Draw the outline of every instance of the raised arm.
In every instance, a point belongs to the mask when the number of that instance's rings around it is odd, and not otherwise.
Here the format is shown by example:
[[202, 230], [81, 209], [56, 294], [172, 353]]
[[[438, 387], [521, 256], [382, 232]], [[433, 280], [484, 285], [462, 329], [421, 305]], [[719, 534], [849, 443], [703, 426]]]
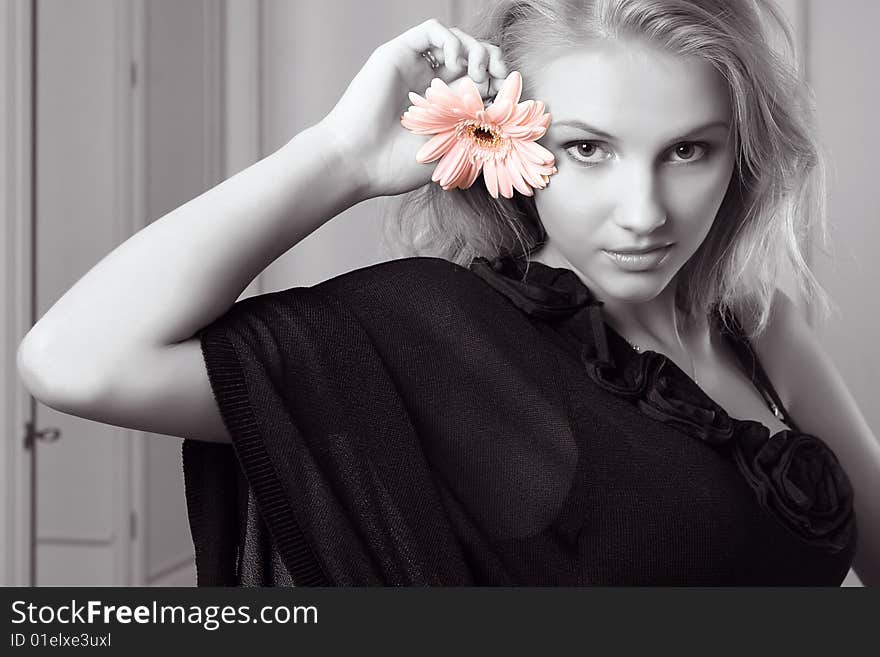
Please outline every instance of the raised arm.
[[161, 429], [161, 409], [177, 399], [183, 407], [171, 414], [171, 430], [190, 404], [212, 402], [204, 373], [199, 386], [188, 378], [198, 371], [200, 355], [196, 341], [183, 345], [200, 328], [224, 313], [262, 269], [329, 219], [363, 198], [364, 187], [351, 172], [351, 164], [329, 145], [322, 125], [304, 131], [276, 152], [148, 225], [103, 258], [51, 307], [26, 336], [19, 350], [19, 368], [24, 382], [34, 396], [55, 409], [115, 424], [110, 394], [125, 394], [136, 377], [142, 377], [143, 395], [155, 395], [164, 380], [174, 397], [143, 404], [140, 428]]
[[[27, 388], [40, 400], [55, 409], [99, 421], [153, 432], [215, 440], [228, 440], [216, 411], [195, 332], [224, 313], [260, 271], [336, 214], [369, 197], [403, 193], [430, 182], [432, 166], [415, 163], [415, 154], [428, 137], [411, 134], [399, 125], [411, 90], [423, 91], [435, 74], [449, 83], [471, 69], [489, 88], [486, 65], [502, 74], [496, 53], [433, 20], [413, 28], [375, 50], [332, 111], [321, 122], [299, 134], [279, 150], [143, 228], [100, 261], [51, 307], [20, 343], [18, 369]], [[419, 53], [430, 48], [442, 65], [433, 73]]]

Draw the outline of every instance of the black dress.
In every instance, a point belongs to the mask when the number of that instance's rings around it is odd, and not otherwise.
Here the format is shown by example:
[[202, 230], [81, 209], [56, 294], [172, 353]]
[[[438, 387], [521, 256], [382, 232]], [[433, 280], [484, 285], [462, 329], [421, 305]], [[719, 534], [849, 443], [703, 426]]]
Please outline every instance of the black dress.
[[835, 455], [820, 438], [801, 432], [783, 406], [734, 317], [726, 336], [756, 384], [790, 429], [773, 434], [761, 423], [731, 418], [664, 354], [634, 351], [603, 319], [602, 306], [572, 271], [507, 257], [490, 261], [480, 257], [467, 269], [437, 258], [407, 258], [360, 269], [309, 288], [295, 288], [242, 301], [200, 333], [209, 378], [234, 446], [184, 441], [184, 472], [200, 584], [259, 585], [839, 585], [850, 568], [857, 541], [852, 488]]

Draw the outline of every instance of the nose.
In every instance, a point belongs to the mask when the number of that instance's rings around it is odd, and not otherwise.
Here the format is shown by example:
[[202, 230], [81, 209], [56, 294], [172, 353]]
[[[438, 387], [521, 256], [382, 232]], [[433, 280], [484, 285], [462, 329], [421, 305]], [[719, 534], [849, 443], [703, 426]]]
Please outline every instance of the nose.
[[614, 216], [615, 223], [627, 230], [636, 234], [649, 234], [667, 222], [667, 214], [661, 198], [658, 176], [651, 165], [633, 165], [620, 171], [619, 199]]

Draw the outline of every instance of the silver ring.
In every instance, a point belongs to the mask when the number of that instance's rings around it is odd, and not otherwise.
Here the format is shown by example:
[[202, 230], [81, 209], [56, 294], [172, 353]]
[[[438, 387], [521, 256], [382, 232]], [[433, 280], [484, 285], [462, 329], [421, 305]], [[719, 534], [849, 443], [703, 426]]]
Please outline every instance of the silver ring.
[[437, 70], [440, 66], [439, 62], [436, 59], [433, 54], [429, 49], [420, 53], [422, 57], [426, 60], [432, 69], [433, 70]]

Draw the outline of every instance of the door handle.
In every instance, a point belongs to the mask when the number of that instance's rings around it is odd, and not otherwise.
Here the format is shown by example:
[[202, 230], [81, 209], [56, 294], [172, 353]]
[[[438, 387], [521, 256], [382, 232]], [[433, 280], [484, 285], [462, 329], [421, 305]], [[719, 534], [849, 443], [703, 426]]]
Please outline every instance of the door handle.
[[32, 421], [27, 421], [25, 427], [24, 445], [26, 449], [32, 449], [35, 440], [40, 440], [48, 442], [55, 442], [61, 437], [61, 433], [60, 429], [53, 427], [40, 430], [36, 430]]

